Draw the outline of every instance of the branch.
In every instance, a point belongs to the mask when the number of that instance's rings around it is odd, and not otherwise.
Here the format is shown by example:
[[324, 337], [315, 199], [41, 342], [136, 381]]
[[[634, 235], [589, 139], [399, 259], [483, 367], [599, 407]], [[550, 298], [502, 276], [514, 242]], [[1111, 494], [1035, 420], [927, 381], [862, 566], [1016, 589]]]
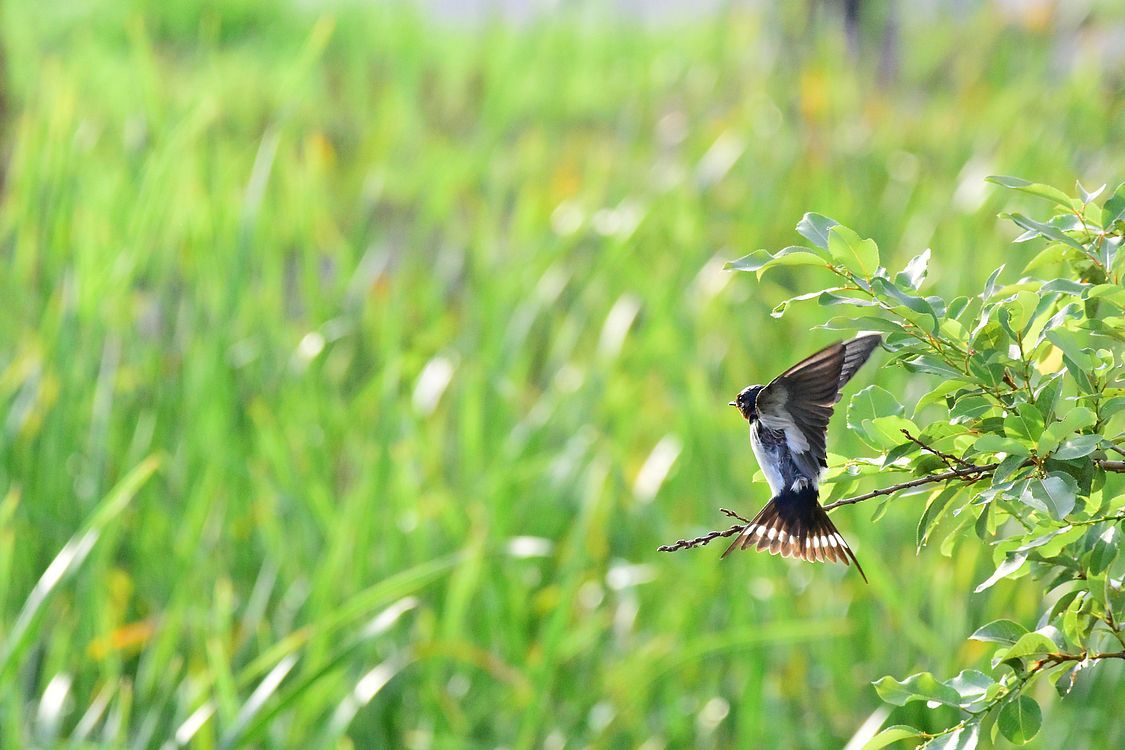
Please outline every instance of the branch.
[[906, 429], [901, 429], [900, 432], [911, 442], [917, 445], [923, 450], [931, 453], [942, 459], [950, 469], [956, 469], [958, 465], [962, 467], [968, 467], [973, 465], [964, 460], [950, 454], [947, 454], [929, 445], [913, 435]]
[[[1115, 652], [1091, 653], [1084, 651], [1078, 654], [1062, 653], [1048, 654], [1042, 659], [1031, 664], [1024, 679], [1020, 684], [1019, 689], [1035, 675], [1045, 668], [1069, 662], [1078, 662], [1082, 666], [1086, 663], [1108, 659], [1125, 659], [1125, 650]], [[1074, 677], [1072, 676], [1072, 687]]]
[[703, 536], [688, 540], [681, 539], [670, 545], [663, 545], [658, 547], [658, 551], [667, 552], [673, 552], [705, 545], [717, 538], [733, 536], [741, 532], [745, 528], [745, 524], [736, 524], [723, 531], [713, 531]]
[[720, 512], [721, 512], [729, 517], [742, 521], [745, 525], [751, 522], [734, 511], [724, 508], [720, 508]]
[[[998, 462], [993, 464], [977, 465], [969, 464], [964, 467], [937, 474], [930, 475], [870, 492], [862, 495], [840, 500], [825, 506], [826, 511], [839, 507], [853, 504], [884, 495], [891, 494], [900, 490], [937, 482], [958, 478], [968, 481], [976, 481], [984, 477], [978, 475], [991, 474], [999, 466]], [[1103, 470], [1120, 473], [1125, 472], [1125, 461], [1114, 461], [1102, 459], [1094, 459], [1093, 463]], [[1029, 459], [1022, 463], [1020, 467], [1034, 465], [1033, 461]]]
[[[1000, 463], [978, 465], [970, 464], [941, 473], [928, 475], [872, 491], [864, 494], [843, 499], [823, 506], [825, 511], [831, 511], [839, 507], [856, 504], [874, 498], [893, 494], [902, 490], [957, 479], [972, 483], [982, 479], [996, 470]], [[736, 524], [725, 530], [717, 530], [689, 540], [681, 539], [672, 544], [659, 546], [657, 551], [670, 552], [704, 546], [717, 538], [734, 536], [744, 530], [749, 521], [733, 511], [721, 507], [721, 512], [744, 523]], [[1106, 471], [1125, 473], [1125, 461], [1114, 461], [1103, 459], [1094, 459], [1093, 463]], [[1028, 458], [1020, 466], [1029, 466], [1036, 463]], [[1113, 519], [1106, 518], [1095, 521], [1100, 522]]]
[[840, 500], [825, 506], [824, 510], [828, 511], [842, 506], [854, 504], [880, 496], [892, 494], [901, 490], [938, 482], [954, 479], [961, 479], [969, 481], [976, 481], [982, 478], [982, 475], [991, 473], [998, 467], [998, 463], [982, 465], [971, 465], [936, 474], [929, 475], [880, 489], [861, 495]]
[[1108, 652], [1091, 654], [1084, 652], [1078, 654], [1060, 653], [1049, 654], [1042, 660], [1032, 667], [1031, 671], [1036, 671], [1043, 666], [1053, 664], [1059, 664], [1067, 662], [1095, 661], [1106, 659], [1125, 659], [1125, 650], [1115, 652]]
[[1117, 523], [1115, 522], [1125, 520], [1125, 514], [1119, 514], [1117, 515], [1097, 517], [1079, 521], [1072, 521], [1068, 522], [1070, 525], [1075, 526], [1091, 525], [1106, 522]]

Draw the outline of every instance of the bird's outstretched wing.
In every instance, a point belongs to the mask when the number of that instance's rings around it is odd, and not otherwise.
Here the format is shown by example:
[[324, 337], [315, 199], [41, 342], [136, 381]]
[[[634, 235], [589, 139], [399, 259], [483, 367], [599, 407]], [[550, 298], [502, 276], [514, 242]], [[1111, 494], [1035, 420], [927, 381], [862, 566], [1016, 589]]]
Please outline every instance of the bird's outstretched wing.
[[796, 465], [815, 487], [821, 468], [826, 466], [826, 431], [834, 406], [840, 398], [840, 392], [881, 341], [880, 335], [864, 335], [848, 341], [832, 344], [798, 363], [773, 380], [758, 393], [755, 408], [764, 427], [783, 432]]

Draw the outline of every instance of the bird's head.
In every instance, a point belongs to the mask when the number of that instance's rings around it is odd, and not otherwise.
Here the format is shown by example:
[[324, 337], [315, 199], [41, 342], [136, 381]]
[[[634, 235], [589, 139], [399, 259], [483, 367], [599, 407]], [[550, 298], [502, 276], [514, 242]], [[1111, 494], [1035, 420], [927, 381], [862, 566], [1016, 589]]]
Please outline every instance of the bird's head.
[[750, 385], [740, 391], [735, 400], [728, 404], [738, 408], [743, 417], [752, 422], [757, 418], [756, 405], [756, 397], [763, 387], [762, 385]]

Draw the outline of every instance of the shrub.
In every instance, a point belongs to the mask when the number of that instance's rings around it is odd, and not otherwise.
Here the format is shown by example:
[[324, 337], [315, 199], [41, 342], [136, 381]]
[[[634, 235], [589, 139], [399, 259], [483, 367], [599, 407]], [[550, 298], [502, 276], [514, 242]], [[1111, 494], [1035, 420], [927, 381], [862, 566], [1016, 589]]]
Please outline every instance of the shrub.
[[[1064, 697], [1083, 671], [1107, 659], [1125, 659], [1124, 555], [1119, 555], [1125, 511], [1124, 473], [1125, 377], [1121, 345], [1125, 337], [1125, 290], [1121, 285], [1125, 253], [1119, 253], [1125, 231], [1125, 183], [1099, 204], [1104, 188], [1071, 197], [1055, 188], [1010, 177], [992, 177], [991, 182], [1044, 199], [1053, 205], [1053, 215], [1041, 221], [1018, 213], [1001, 214], [1024, 230], [1015, 243], [1042, 247], [1026, 262], [1021, 279], [1002, 283], [1003, 265], [992, 272], [979, 294], [946, 299], [925, 290], [930, 249], [921, 253], [895, 274], [882, 267], [877, 243], [826, 217], [807, 213], [796, 229], [812, 246], [791, 246], [776, 252], [759, 250], [727, 265], [759, 276], [779, 266], [819, 266], [836, 275], [837, 285], [780, 302], [772, 313], [779, 318], [794, 303], [814, 301], [846, 312], [820, 326], [834, 331], [873, 330], [884, 333], [888, 363], [930, 380], [930, 390], [910, 409], [877, 384], [854, 394], [846, 411], [847, 424], [876, 455], [850, 460], [825, 477], [830, 509], [874, 499], [925, 493], [915, 541], [920, 553], [941, 532], [940, 552], [951, 556], [962, 543], [993, 546], [996, 571], [975, 588], [980, 593], [1002, 580], [1031, 576], [1042, 584], [1044, 606], [1038, 622], [1023, 624], [1004, 619], [982, 624], [969, 638], [996, 644], [988, 672], [970, 668], [945, 681], [925, 671], [899, 680], [887, 675], [873, 683], [882, 700], [897, 706], [916, 700], [955, 708], [961, 720], [935, 733], [900, 724], [881, 731], [865, 747], [879, 748], [904, 739], [921, 739], [926, 748], [972, 748], [986, 729], [1020, 745], [1038, 734], [1042, 713], [1029, 691], [1035, 682], [1048, 679]], [[893, 473], [909, 478], [862, 495], [845, 497], [859, 479]], [[737, 525], [669, 548], [695, 546], [742, 529]]]

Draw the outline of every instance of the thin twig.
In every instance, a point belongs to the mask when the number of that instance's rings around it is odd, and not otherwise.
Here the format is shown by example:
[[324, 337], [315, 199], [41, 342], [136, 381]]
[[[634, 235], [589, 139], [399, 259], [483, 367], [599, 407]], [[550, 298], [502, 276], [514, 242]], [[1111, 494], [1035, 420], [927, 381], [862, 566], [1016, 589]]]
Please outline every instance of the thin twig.
[[741, 532], [745, 527], [745, 525], [734, 524], [729, 529], [722, 531], [713, 531], [703, 536], [688, 540], [681, 539], [670, 545], [665, 545], [658, 547], [658, 551], [667, 552], [674, 552], [679, 550], [703, 546], [717, 538], [733, 536]]
[[958, 468], [953, 464], [957, 464], [963, 467], [969, 467], [973, 465], [951, 454], [947, 454], [929, 445], [913, 435], [906, 429], [899, 430], [904, 434], [909, 441], [917, 445], [923, 450], [933, 454], [942, 459], [950, 469]]
[[720, 508], [720, 513], [721, 512], [729, 517], [734, 518], [741, 521], [745, 524], [750, 523], [749, 519], [744, 518], [736, 512], [729, 509], [724, 508]]
[[1097, 518], [1067, 522], [1072, 526], [1094, 525], [1095, 524], [1107, 522], [1114, 522], [1125, 520], [1125, 513], [1113, 516], [1108, 516]]
[[1125, 659], [1125, 650], [1115, 652], [1107, 652], [1091, 654], [1086, 651], [1078, 654], [1060, 653], [1047, 654], [1045, 658], [1034, 663], [1028, 671], [1033, 674], [1043, 668], [1048, 666], [1071, 662], [1095, 661], [1109, 659]]

